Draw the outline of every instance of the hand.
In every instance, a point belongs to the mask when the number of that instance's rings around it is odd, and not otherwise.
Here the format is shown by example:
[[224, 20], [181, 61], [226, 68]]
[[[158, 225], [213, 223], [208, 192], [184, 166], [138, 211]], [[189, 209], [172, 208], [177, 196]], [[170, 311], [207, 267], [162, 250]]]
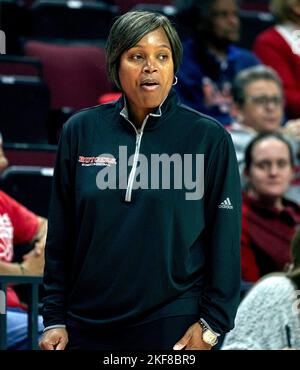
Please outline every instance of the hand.
[[[43, 218], [39, 217], [38, 216], [39, 224], [38, 230], [37, 232], [33, 239], [34, 243], [34, 247], [33, 249], [37, 257], [45, 253], [44, 252], [46, 241], [48, 224], [47, 220]], [[23, 257], [24, 260], [28, 259], [27, 258], [28, 254]]]
[[289, 120], [285, 125], [280, 128], [280, 133], [285, 135], [290, 136], [297, 140], [300, 140], [300, 119], [296, 119], [292, 120]]
[[44, 234], [44, 235], [40, 240], [36, 241], [34, 245], [34, 249], [33, 249], [35, 252], [37, 256], [38, 256], [44, 253], [45, 246], [46, 240], [46, 234]]
[[210, 350], [211, 346], [203, 341], [202, 338], [202, 329], [199, 323], [197, 322], [188, 328], [188, 329], [182, 338], [174, 345], [173, 349], [176, 350], [183, 350], [181, 349], [190, 350]]
[[43, 350], [64, 350], [68, 342], [68, 334], [66, 329], [64, 328], [53, 328], [55, 329], [50, 329], [44, 332], [41, 339], [39, 343], [39, 347]]
[[36, 257], [43, 255], [44, 255], [45, 244], [46, 236], [45, 234], [45, 237], [43, 239], [39, 240], [34, 243], [34, 246], [30, 252], [22, 256], [24, 261], [28, 259], [32, 255], [31, 251], [32, 252], [34, 253]]
[[37, 255], [36, 251], [34, 249], [30, 251], [30, 252], [23, 256], [23, 260], [22, 265], [25, 271], [25, 275], [43, 275], [44, 267], [44, 253]]

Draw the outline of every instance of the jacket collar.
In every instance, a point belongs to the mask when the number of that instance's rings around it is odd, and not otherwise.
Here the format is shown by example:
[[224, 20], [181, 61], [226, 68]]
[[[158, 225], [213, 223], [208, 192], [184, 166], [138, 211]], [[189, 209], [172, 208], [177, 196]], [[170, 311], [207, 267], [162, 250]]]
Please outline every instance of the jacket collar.
[[[172, 88], [171, 90], [162, 103], [156, 108], [146, 117], [147, 121], [144, 130], [152, 130], [156, 128], [170, 116], [173, 112], [178, 103], [178, 99], [175, 91]], [[128, 126], [130, 121], [128, 112], [127, 101], [124, 93], [117, 102], [116, 107], [121, 117], [125, 118], [121, 121], [124, 123], [125, 122]]]

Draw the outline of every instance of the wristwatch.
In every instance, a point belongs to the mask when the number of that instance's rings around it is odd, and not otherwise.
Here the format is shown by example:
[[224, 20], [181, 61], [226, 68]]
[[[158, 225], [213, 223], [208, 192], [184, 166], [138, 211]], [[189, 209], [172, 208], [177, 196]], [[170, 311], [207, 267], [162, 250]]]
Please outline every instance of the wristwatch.
[[201, 318], [199, 321], [199, 323], [202, 329], [202, 338], [204, 342], [212, 346], [215, 346], [218, 342], [218, 337], [220, 334], [215, 333], [209, 326], [206, 322], [206, 321]]

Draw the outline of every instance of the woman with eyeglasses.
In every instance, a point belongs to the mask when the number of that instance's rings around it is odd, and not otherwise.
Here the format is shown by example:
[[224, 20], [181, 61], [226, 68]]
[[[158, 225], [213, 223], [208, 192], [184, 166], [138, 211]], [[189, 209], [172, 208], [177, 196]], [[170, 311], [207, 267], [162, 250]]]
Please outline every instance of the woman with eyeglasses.
[[286, 264], [290, 262], [289, 247], [296, 228], [300, 223], [300, 207], [295, 203], [285, 199], [284, 195], [292, 179], [294, 162], [290, 145], [280, 134], [271, 133], [257, 135], [247, 147], [245, 155], [245, 168], [246, 188], [243, 194], [241, 251], [242, 261], [242, 277], [244, 281], [254, 282], [267, 273], [283, 270]]

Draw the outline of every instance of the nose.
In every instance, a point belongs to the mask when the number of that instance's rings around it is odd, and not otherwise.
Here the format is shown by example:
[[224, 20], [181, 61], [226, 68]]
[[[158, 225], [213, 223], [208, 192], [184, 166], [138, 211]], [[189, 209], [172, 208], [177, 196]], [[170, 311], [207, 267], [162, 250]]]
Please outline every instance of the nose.
[[147, 58], [145, 61], [145, 63], [143, 67], [143, 72], [148, 73], [152, 73], [156, 71], [157, 71], [157, 67], [155, 61], [154, 62], [153, 58]]
[[269, 100], [265, 105], [266, 110], [273, 111], [273, 110], [277, 110], [279, 105], [274, 102], [275, 101]]
[[270, 167], [269, 172], [270, 176], [277, 176], [278, 172], [279, 172], [279, 168], [277, 164], [272, 164]]

